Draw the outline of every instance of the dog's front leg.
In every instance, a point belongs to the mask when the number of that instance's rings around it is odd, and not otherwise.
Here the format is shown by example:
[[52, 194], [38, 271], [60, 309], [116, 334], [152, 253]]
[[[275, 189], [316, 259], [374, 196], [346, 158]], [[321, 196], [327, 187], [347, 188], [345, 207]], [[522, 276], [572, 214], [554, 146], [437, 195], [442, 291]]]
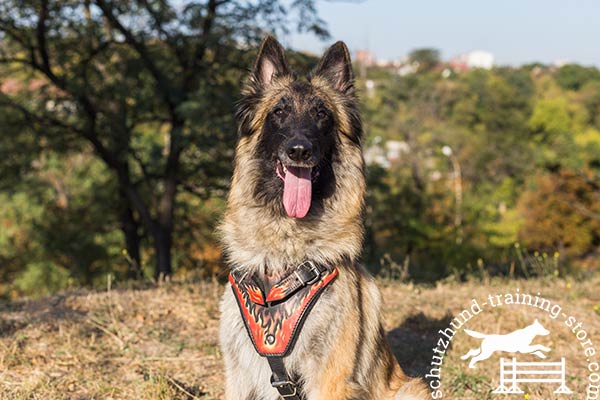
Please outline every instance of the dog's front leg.
[[221, 303], [220, 341], [225, 369], [225, 400], [280, 400], [277, 392], [270, 384], [271, 371], [266, 360], [256, 352], [247, 333], [232, 292], [229, 286], [225, 290]]
[[313, 360], [311, 367], [311, 371], [306, 374], [307, 383], [306, 387], [307, 400], [337, 400], [366, 399], [370, 397], [361, 395], [361, 391], [357, 384], [353, 382], [353, 375], [356, 362], [356, 346], [359, 335], [359, 330], [354, 322], [356, 322], [346, 318], [342, 323], [344, 327], [338, 330], [339, 334], [335, 341], [332, 341], [332, 346], [326, 357], [322, 359]]

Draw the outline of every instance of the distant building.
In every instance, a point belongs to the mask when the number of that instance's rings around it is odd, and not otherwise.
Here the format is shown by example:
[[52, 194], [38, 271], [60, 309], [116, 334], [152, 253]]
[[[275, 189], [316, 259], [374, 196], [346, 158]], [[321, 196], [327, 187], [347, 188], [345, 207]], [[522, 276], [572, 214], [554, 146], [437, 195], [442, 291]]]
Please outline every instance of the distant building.
[[373, 165], [375, 164], [383, 168], [389, 168], [390, 164], [385, 155], [385, 152], [383, 148], [377, 144], [367, 147], [364, 151], [364, 157], [366, 165]]
[[389, 71], [389, 72], [404, 76], [416, 73], [419, 67], [419, 63], [416, 61], [411, 61], [407, 56], [396, 59], [380, 59], [375, 56], [375, 54], [368, 50], [357, 50], [354, 55], [354, 59], [364, 73], [365, 68], [376, 68]]
[[410, 148], [407, 142], [403, 141], [389, 140], [382, 144], [379, 140], [375, 140], [373, 145], [367, 148], [364, 153], [365, 162], [368, 164], [376, 164], [383, 168], [389, 168], [392, 164], [400, 161], [402, 156], [410, 152]]
[[355, 58], [356, 62], [362, 66], [369, 67], [373, 66], [376, 64], [376, 60], [375, 56], [371, 51], [367, 50], [356, 50], [354, 59]]
[[396, 69], [397, 74], [401, 76], [405, 76], [416, 73], [418, 70], [419, 66], [419, 62], [413, 61], [415, 62], [408, 62], [404, 63], [401, 65]]
[[393, 65], [391, 61], [386, 59], [378, 59], [375, 61], [375, 65], [378, 67], [384, 68], [389, 67]]
[[489, 52], [483, 51], [473, 51], [468, 53], [459, 55], [452, 58], [450, 62], [450, 66], [456, 71], [467, 71], [474, 68], [491, 69], [494, 65], [495, 59], [493, 54]]
[[390, 140], [385, 143], [386, 151], [387, 149], [386, 155], [388, 160], [393, 163], [394, 162], [399, 161], [401, 155], [409, 153], [410, 148], [407, 142], [403, 141]]
[[489, 52], [483, 51], [473, 51], [467, 54], [467, 64], [472, 68], [476, 68], [491, 69], [494, 65], [495, 59], [493, 54]]
[[560, 68], [566, 65], [571, 64], [571, 61], [567, 59], [558, 59], [553, 62], [553, 66], [557, 68]]

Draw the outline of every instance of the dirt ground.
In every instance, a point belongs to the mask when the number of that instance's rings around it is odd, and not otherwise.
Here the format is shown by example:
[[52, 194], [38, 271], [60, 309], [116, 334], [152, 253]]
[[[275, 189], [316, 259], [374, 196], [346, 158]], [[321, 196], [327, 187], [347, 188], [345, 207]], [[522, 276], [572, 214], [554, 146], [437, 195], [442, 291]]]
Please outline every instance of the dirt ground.
[[[174, 283], [160, 287], [140, 289], [117, 289], [101, 292], [80, 291], [38, 300], [25, 300], [0, 305], [0, 399], [192, 399], [211, 400], [223, 398], [222, 361], [218, 346], [218, 300], [224, 286], [215, 283]], [[413, 376], [434, 375], [430, 380], [446, 399], [594, 399], [599, 397], [586, 397], [589, 381], [600, 377], [589, 373], [600, 359], [590, 348], [600, 351], [600, 277], [581, 282], [549, 278], [525, 281], [493, 280], [489, 282], [446, 283], [433, 286], [410, 285], [380, 281], [384, 299], [385, 326], [396, 355], [404, 369]], [[565, 358], [565, 384], [574, 394], [554, 394], [560, 383], [538, 382], [517, 384], [525, 393], [505, 395], [493, 394], [500, 382], [499, 359], [540, 362], [541, 358], [528, 354], [497, 353], [470, 369], [460, 356], [479, 346], [482, 341], [466, 334], [465, 329], [491, 334], [505, 334], [530, 325], [536, 319], [551, 333], [536, 337], [533, 342], [550, 348], [545, 361], [558, 362]], [[536, 295], [547, 300], [543, 306], [508, 304], [507, 294], [512, 294], [514, 304], [518, 294], [531, 294], [533, 303]], [[438, 332], [449, 327], [454, 317], [463, 324], [456, 329], [451, 341]], [[436, 346], [444, 361], [432, 358]], [[537, 379], [556, 375], [532, 375]], [[561, 368], [549, 366], [550, 371]]]

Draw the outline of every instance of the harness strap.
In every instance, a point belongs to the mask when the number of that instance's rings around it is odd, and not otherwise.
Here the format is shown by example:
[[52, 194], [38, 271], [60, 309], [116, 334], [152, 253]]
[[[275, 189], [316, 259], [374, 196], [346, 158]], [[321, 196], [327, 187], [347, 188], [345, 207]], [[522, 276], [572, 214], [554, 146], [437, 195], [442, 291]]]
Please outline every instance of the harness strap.
[[295, 268], [278, 282], [271, 287], [267, 294], [257, 278], [253, 276], [246, 276], [238, 277], [234, 271], [230, 273], [229, 280], [240, 310], [241, 316], [249, 336], [258, 354], [266, 358], [272, 371], [271, 384], [279, 393], [283, 400], [305, 400], [296, 378], [291, 377], [286, 370], [283, 359], [292, 349], [306, 318], [322, 293], [337, 276], [339, 272], [337, 268], [320, 265], [311, 261], [306, 261]]
[[320, 279], [322, 274], [328, 271], [328, 267], [309, 261], [307, 261], [299, 265], [270, 289], [266, 297], [266, 302], [280, 301], [286, 298], [300, 288], [314, 283]]
[[269, 365], [272, 371], [271, 384], [279, 393], [282, 398], [286, 400], [300, 400], [303, 398], [300, 393], [297, 383], [289, 375], [283, 362], [283, 358], [279, 357], [267, 357]]

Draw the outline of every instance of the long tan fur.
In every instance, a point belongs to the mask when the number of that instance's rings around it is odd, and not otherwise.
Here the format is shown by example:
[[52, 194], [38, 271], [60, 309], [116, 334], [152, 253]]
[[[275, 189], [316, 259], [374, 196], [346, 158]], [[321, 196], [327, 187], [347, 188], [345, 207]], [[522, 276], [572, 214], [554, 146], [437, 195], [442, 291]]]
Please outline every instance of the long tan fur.
[[[257, 96], [255, 109], [245, 118], [252, 135], [242, 135], [236, 149], [235, 167], [226, 212], [220, 231], [227, 261], [231, 268], [271, 279], [308, 259], [336, 265], [340, 272], [338, 279], [325, 291], [308, 317], [291, 354], [285, 358], [286, 368], [302, 377], [302, 388], [307, 400], [343, 400], [428, 399], [428, 392], [421, 382], [405, 376], [386, 342], [381, 321], [381, 297], [373, 279], [356, 261], [361, 251], [363, 232], [362, 216], [365, 194], [364, 164], [360, 144], [356, 139], [360, 134], [352, 107], [356, 100], [352, 91], [341, 93], [320, 75], [309, 78], [313, 91], [323, 98], [334, 114], [335, 131], [338, 136], [337, 155], [332, 161], [336, 184], [334, 194], [323, 201], [323, 212], [300, 219], [279, 215], [253, 200], [259, 172], [259, 160], [255, 159], [255, 151], [267, 113], [284, 93], [290, 93], [290, 86], [294, 79], [291, 75], [275, 76], [271, 85]], [[226, 378], [226, 400], [276, 400], [280, 396], [269, 384], [271, 373], [266, 360], [257, 354], [246, 331], [231, 289], [227, 286], [221, 304], [221, 346], [224, 357]], [[251, 81], [244, 94], [254, 94]]]

